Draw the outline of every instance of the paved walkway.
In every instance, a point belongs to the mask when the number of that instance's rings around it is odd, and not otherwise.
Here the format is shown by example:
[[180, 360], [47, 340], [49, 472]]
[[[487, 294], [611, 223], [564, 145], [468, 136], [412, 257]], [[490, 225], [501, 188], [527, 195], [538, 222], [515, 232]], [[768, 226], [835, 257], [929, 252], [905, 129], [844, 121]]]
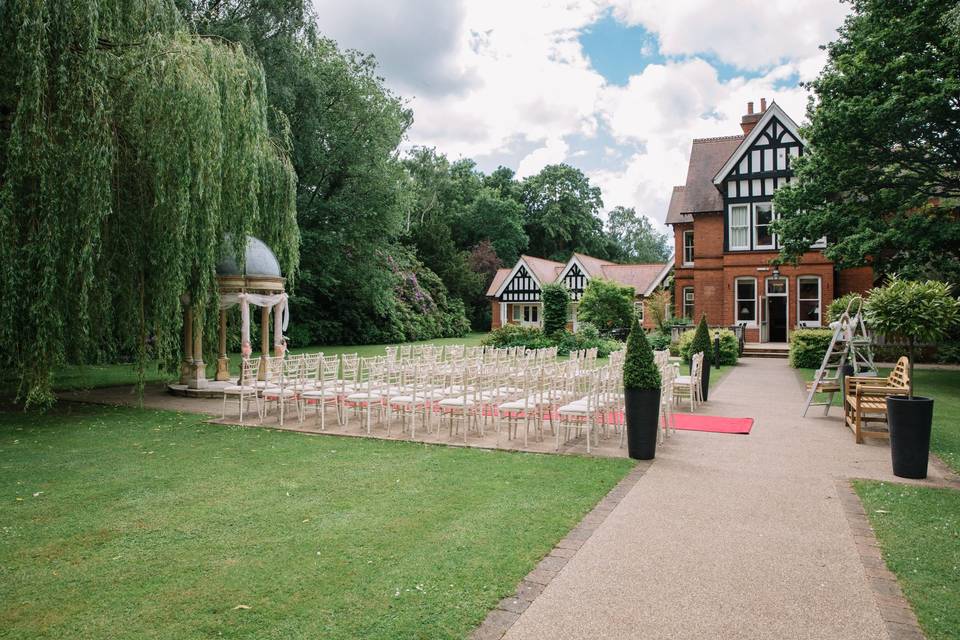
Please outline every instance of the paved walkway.
[[[750, 436], [679, 432], [660, 450], [653, 465], [507, 632], [507, 640], [580, 638], [631, 639], [682, 638], [875, 639], [888, 637], [838, 494], [836, 479], [852, 477], [892, 479], [887, 443], [856, 445], [849, 430], [841, 425], [836, 407], [830, 417], [800, 417], [804, 397], [801, 381], [783, 360], [745, 359], [713, 391], [706, 411], [715, 415], [755, 417], [756, 423]], [[939, 472], [931, 466], [929, 483], [943, 482]]]

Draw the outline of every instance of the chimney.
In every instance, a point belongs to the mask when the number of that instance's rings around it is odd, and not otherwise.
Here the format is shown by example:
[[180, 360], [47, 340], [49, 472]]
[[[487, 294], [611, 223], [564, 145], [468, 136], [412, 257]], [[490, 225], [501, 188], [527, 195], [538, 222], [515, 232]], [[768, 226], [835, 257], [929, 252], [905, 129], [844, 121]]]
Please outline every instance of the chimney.
[[744, 135], [748, 135], [753, 128], [762, 116], [762, 111], [765, 110], [765, 99], [762, 99], [761, 104], [761, 113], [754, 113], [754, 103], [751, 101], [747, 103], [747, 114], [741, 117], [741, 125]]

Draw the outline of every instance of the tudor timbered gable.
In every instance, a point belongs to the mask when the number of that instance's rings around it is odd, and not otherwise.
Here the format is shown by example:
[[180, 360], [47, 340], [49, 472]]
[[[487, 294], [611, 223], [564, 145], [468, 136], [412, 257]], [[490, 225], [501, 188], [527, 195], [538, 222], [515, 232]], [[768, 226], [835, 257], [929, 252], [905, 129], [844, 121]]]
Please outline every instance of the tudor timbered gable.
[[530, 274], [525, 266], [520, 265], [504, 289], [499, 299], [504, 302], [536, 302], [540, 301], [540, 288], [536, 281]]
[[776, 216], [772, 201], [775, 190], [791, 182], [793, 175], [792, 163], [803, 154], [803, 144], [798, 135], [796, 124], [774, 104], [716, 175], [715, 184], [722, 194], [724, 203], [724, 251], [771, 251], [779, 249], [779, 241], [771, 229]]
[[578, 264], [574, 262], [565, 273], [562, 279], [562, 283], [568, 290], [571, 300], [575, 302], [580, 300], [588, 282], [588, 276], [583, 272]]

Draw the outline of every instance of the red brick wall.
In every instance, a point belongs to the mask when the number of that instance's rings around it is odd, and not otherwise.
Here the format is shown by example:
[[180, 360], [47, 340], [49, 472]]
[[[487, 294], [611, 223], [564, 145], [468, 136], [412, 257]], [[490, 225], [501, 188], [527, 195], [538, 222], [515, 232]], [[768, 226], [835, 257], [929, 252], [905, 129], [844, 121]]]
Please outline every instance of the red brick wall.
[[852, 292], [862, 293], [872, 288], [874, 277], [872, 267], [866, 266], [841, 270], [839, 273], [837, 297]]
[[491, 324], [491, 330], [495, 330], [501, 327], [500, 302], [492, 299], [491, 304], [492, 319]]

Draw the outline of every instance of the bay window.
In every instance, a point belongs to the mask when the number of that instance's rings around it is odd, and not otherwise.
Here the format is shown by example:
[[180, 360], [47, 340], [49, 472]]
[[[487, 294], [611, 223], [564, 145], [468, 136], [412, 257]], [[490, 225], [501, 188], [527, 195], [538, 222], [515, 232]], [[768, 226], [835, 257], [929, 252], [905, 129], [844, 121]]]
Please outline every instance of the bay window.
[[694, 233], [691, 229], [683, 232], [683, 265], [694, 265]]

